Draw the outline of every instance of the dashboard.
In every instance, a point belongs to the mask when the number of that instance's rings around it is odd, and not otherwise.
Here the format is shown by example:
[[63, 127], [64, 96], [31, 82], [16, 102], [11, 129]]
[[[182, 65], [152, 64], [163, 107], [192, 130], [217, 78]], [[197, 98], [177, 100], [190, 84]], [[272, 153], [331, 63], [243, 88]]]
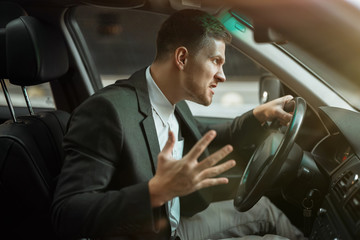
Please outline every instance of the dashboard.
[[316, 217], [311, 232], [310, 239], [340, 239], [344, 240], [353, 239], [360, 239], [360, 184], [359, 180], [360, 176], [360, 140], [360, 113], [332, 107], [322, 107], [319, 111], [319, 115], [330, 133], [316, 145], [311, 154], [314, 160], [323, 174], [328, 176], [330, 181], [329, 188], [316, 214]]

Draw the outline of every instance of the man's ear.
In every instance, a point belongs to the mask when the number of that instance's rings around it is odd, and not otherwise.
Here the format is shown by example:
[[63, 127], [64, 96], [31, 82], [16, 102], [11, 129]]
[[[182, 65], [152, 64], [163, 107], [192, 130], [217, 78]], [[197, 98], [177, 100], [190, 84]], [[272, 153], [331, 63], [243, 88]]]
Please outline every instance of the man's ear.
[[180, 70], [183, 70], [187, 62], [188, 58], [188, 51], [186, 47], [180, 46], [182, 47], [178, 47], [175, 51], [175, 63], [176, 67]]

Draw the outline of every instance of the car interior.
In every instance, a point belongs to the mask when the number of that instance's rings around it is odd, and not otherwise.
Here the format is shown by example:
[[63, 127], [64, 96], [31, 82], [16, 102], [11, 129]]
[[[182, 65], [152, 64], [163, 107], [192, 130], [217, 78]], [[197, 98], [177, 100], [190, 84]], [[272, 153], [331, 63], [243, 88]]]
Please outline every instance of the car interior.
[[[62, 141], [71, 112], [86, 99], [104, 86], [102, 71], [98, 64], [108, 56], [96, 59], [92, 50], [97, 42], [111, 47], [109, 36], [119, 34], [126, 30], [126, 14], [135, 15], [140, 12], [158, 14], [160, 20], [177, 10], [188, 8], [204, 9], [217, 17], [234, 36], [232, 44], [233, 48], [261, 67], [256, 99], [260, 104], [288, 94], [295, 96], [296, 103], [293, 121], [288, 128], [269, 123], [268, 138], [263, 141], [269, 145], [238, 147], [228, 158], [241, 159], [241, 165], [225, 174], [231, 180], [225, 188], [213, 187], [208, 190], [221, 193], [208, 201], [220, 201], [226, 199], [234, 199], [234, 207], [240, 211], [245, 211], [262, 195], [268, 196], [309, 239], [360, 239], [360, 145], [358, 140], [360, 115], [358, 105], [352, 103], [337, 87], [350, 84], [344, 81], [333, 85], [321, 78], [352, 79], [350, 87], [357, 95], [360, 84], [357, 79], [359, 68], [351, 62], [358, 62], [360, 48], [350, 49], [360, 38], [360, 31], [353, 23], [360, 15], [346, 3], [340, 9], [340, 1], [320, 2], [307, 0], [303, 2], [274, 0], [267, 4], [265, 0], [248, 1], [184, 0], [48, 0], [0, 0], [0, 78], [3, 94], [0, 105], [0, 239], [59, 239], [52, 226], [50, 213], [52, 196], [63, 161]], [[32, 98], [28, 93], [33, 86], [41, 89], [46, 83], [53, 99], [54, 105], [32, 106]], [[97, 18], [106, 26], [101, 33], [109, 35], [108, 39], [92, 36], [90, 17]], [[198, 121], [206, 123], [228, 123], [232, 118], [219, 116], [212, 117], [196, 116]], [[253, 164], [257, 151], [264, 153], [266, 157], [260, 167]], [[14, 95], [9, 88], [17, 90], [25, 105], [14, 104]], [[323, 75], [310, 68], [307, 59], [317, 67], [328, 71]], [[307, 53], [303, 58], [293, 55], [300, 49]], [[138, 61], [124, 53], [124, 62]], [[333, 34], [338, 29], [337, 33], [349, 34], [336, 39]], [[113, 21], [122, 22], [124, 26], [112, 25]], [[344, 20], [340, 19], [340, 10], [344, 10]], [[318, 26], [330, 26], [321, 30], [317, 31]], [[118, 11], [123, 18], [116, 21]], [[303, 19], [301, 26], [295, 16]], [[219, 146], [211, 146], [210, 151], [216, 150]], [[107, 54], [105, 48], [97, 54]], [[232, 101], [237, 96], [231, 91]], [[281, 45], [288, 42], [295, 46]], [[307, 18], [298, 12], [309, 14]], [[332, 24], [334, 20], [339, 20], [339, 24]], [[333, 37], [327, 39], [327, 32]], [[140, 52], [147, 52], [138, 46]], [[315, 24], [316, 19], [322, 24]], [[138, 33], [140, 39], [145, 37]], [[245, 184], [248, 175], [250, 180]], [[99, 13], [91, 15], [92, 11]], [[328, 39], [328, 45], [323, 44]]]
[[[34, 236], [38, 236], [43, 239], [52, 238], [51, 223], [49, 216], [49, 211], [53, 192], [56, 181], [56, 177], [59, 173], [63, 157], [62, 146], [62, 140], [70, 114], [64, 111], [59, 110], [40, 112], [35, 113], [29, 103], [29, 114], [20, 116], [16, 116], [12, 106], [10, 98], [8, 98], [9, 109], [12, 114], [12, 119], [3, 123], [1, 127], [1, 167], [2, 173], [1, 194], [7, 198], [1, 198], [1, 212], [7, 217], [2, 219], [1, 225], [6, 229], [11, 229], [7, 236], [17, 236], [17, 233]], [[7, 40], [6, 49], [1, 50], [6, 53], [7, 72], [2, 74], [2, 78], [10, 79], [10, 83], [24, 89], [24, 97], [27, 98], [26, 91], [26, 86], [35, 85], [56, 79], [67, 71], [68, 67], [67, 51], [64, 42], [57, 32], [53, 31], [51, 27], [30, 16], [24, 16], [17, 6], [8, 4], [8, 17], [13, 19], [6, 26], [5, 31]], [[6, 86], [2, 79], [2, 84], [6, 92]], [[42, 230], [38, 231], [40, 226]]]

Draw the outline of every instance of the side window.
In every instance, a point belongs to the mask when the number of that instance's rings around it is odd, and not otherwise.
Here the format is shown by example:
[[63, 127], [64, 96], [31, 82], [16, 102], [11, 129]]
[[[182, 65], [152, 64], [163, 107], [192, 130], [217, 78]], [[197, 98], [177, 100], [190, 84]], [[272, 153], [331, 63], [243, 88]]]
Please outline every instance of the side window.
[[[90, 6], [79, 6], [74, 12], [74, 18], [81, 31], [82, 37], [84, 38], [98, 72], [102, 81], [102, 85], [105, 86], [112, 83], [118, 79], [128, 78], [132, 73], [151, 64], [155, 55], [156, 34], [162, 22], [166, 19], [165, 15], [149, 13], [135, 10], [127, 10], [99, 8]], [[220, 117], [231, 118], [240, 115], [259, 104], [258, 91], [259, 80], [261, 76], [265, 71], [254, 63], [247, 57], [231, 46], [228, 46], [226, 52], [226, 62], [224, 69], [227, 79], [225, 83], [219, 84], [215, 91], [213, 102], [208, 108], [191, 102], [188, 102], [192, 111], [195, 116]]]
[[155, 55], [156, 34], [162, 22], [166, 19], [166, 15], [148, 13], [143, 11], [101, 8], [85, 6], [76, 7], [74, 14], [74, 18], [80, 29], [82, 35], [85, 40], [101, 79], [103, 86], [108, 85], [120, 79], [126, 79], [134, 72], [151, 64]]
[[[34, 86], [30, 86], [26, 88], [28, 93], [31, 104], [33, 108], [39, 108], [54, 109], [55, 107], [54, 101], [49, 83], [45, 83], [43, 84]], [[14, 107], [26, 107], [26, 103], [20, 86], [11, 85], [8, 80], [5, 80], [5, 83], [9, 92], [10, 97]], [[0, 91], [0, 106], [7, 106], [7, 105], [3, 91]]]

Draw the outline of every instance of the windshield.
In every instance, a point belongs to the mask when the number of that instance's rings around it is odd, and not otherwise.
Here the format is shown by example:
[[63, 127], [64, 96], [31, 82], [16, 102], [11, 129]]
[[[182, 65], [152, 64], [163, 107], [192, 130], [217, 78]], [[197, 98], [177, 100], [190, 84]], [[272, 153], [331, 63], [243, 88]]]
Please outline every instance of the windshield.
[[358, 1], [352, 0], [341, 2], [332, 2], [328, 4], [323, 3], [310, 5], [315, 9], [306, 9], [306, 15], [304, 15], [304, 9], [285, 9], [293, 12], [281, 15], [279, 11], [274, 19], [274, 13], [268, 11], [261, 14], [255, 15], [258, 22], [261, 21], [260, 26], [255, 24], [252, 18], [240, 11], [234, 10], [231, 15], [236, 16], [237, 21], [245, 24], [256, 33], [256, 31], [264, 32], [264, 27], [271, 30], [274, 30], [284, 36], [283, 42], [274, 45], [285, 52], [311, 72], [311, 73], [330, 87], [339, 95], [354, 107], [360, 110], [360, 70], [359, 66], [360, 58], [360, 50], [359, 46], [360, 36], [360, 30], [357, 23], [360, 21], [360, 5]]
[[331, 68], [301, 49], [296, 45], [290, 42], [277, 47], [282, 48], [288, 52], [322, 80], [325, 82], [354, 107], [360, 110], [360, 88], [359, 84], [355, 81], [359, 79], [349, 79]]

